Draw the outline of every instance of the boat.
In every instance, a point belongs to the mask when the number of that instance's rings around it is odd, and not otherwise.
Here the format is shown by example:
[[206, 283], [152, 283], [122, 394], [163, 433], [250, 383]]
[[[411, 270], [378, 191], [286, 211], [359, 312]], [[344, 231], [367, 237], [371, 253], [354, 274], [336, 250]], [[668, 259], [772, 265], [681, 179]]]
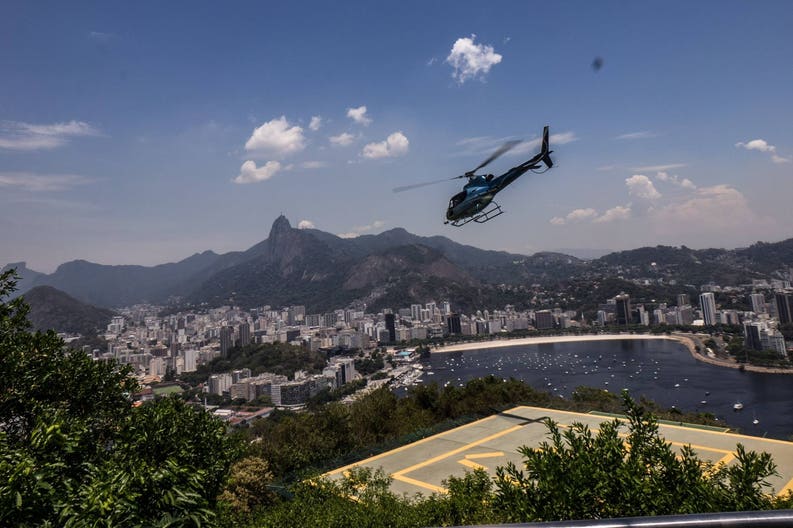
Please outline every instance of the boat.
[[740, 402], [736, 402], [733, 406], [733, 408], [735, 411], [739, 411], [743, 409], [744, 405]]

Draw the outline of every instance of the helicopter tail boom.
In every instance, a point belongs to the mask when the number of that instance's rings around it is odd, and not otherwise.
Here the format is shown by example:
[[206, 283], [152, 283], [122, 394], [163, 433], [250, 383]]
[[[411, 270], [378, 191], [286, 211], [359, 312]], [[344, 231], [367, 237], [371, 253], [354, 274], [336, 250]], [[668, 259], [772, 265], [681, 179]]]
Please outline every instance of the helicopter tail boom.
[[545, 125], [543, 132], [542, 146], [541, 155], [541, 160], [546, 166], [549, 170], [553, 166], [553, 162], [550, 157], [550, 155], [553, 151], [549, 150], [549, 127]]

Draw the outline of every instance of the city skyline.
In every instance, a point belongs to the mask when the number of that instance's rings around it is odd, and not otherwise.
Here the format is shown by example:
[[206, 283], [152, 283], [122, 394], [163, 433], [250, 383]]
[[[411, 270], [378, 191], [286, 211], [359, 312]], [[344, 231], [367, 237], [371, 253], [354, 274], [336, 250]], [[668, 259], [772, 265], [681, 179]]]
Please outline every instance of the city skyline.
[[[271, 221], [283, 211], [295, 227], [311, 227], [348, 237], [400, 227], [423, 236], [442, 235], [461, 243], [524, 254], [563, 248], [617, 250], [657, 244], [731, 248], [788, 238], [793, 213], [786, 205], [792, 184], [793, 132], [788, 128], [793, 72], [783, 67], [793, 48], [786, 31], [793, 19], [793, 5], [769, 1], [761, 11], [736, 2], [642, 6], [608, 2], [575, 7], [532, 4], [495, 7], [470, 3], [409, 4], [395, 7], [350, 3], [341, 8], [307, 3], [291, 6], [240, 4], [233, 10], [209, 4], [116, 6], [9, 5], [0, 27], [6, 39], [0, 53], [5, 82], [0, 93], [0, 264], [25, 260], [36, 271], [50, 272], [60, 263], [80, 258], [100, 263], [151, 265], [176, 261], [207, 249], [220, 253], [247, 248], [266, 238]], [[394, 187], [461, 174], [475, 166], [506, 138], [527, 140], [490, 167], [499, 173], [529, 157], [544, 124], [550, 124], [556, 167], [545, 176], [525, 176], [498, 198], [507, 214], [491, 222], [457, 229], [441, 224], [448, 198], [460, 189], [457, 181], [396, 195]]]

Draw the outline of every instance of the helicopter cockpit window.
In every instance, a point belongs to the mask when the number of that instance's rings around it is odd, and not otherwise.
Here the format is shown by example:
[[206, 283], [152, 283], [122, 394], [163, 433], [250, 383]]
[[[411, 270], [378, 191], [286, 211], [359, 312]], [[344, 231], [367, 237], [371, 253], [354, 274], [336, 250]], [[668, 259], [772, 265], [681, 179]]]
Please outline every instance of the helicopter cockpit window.
[[460, 203], [465, 199], [466, 193], [467, 192], [463, 191], [453, 196], [450, 201], [449, 208], [454, 207]]

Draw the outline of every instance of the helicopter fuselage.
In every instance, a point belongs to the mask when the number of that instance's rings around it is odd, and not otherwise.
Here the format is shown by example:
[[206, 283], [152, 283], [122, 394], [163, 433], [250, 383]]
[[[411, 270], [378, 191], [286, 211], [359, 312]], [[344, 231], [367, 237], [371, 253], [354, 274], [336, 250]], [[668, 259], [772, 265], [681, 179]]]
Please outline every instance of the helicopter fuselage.
[[484, 176], [478, 175], [471, 176], [461, 192], [451, 198], [446, 214], [446, 220], [452, 222], [479, 214], [494, 200], [495, 195], [520, 176], [531, 169], [538, 168], [537, 160], [533, 159], [511, 169], [497, 178], [488, 179]]

